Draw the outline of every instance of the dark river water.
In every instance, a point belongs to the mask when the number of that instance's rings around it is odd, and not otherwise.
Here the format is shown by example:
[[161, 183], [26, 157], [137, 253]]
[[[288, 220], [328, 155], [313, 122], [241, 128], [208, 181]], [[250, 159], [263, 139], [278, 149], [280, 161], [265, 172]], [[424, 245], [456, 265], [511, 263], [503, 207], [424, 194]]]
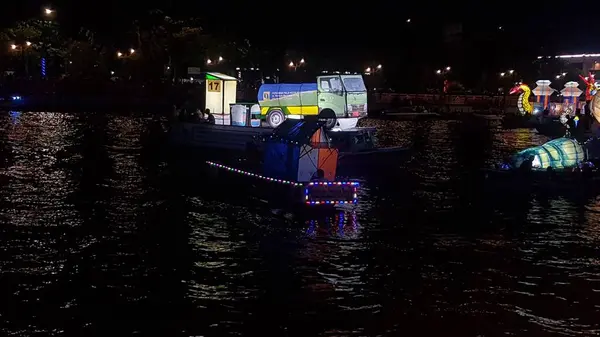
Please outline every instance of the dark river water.
[[[412, 146], [412, 157], [389, 165], [364, 178], [358, 210], [310, 216], [261, 207], [230, 185], [226, 189], [200, 174], [192, 178], [179, 174], [177, 161], [143, 135], [151, 122], [149, 118], [47, 113], [0, 114], [0, 336], [225, 336], [229, 335], [284, 336], [500, 336], [599, 335], [600, 329], [600, 198], [587, 194], [510, 194], [485, 187], [478, 175], [480, 170], [518, 149], [547, 141], [532, 130], [502, 130], [492, 125], [446, 121], [398, 122], [365, 121], [379, 127], [382, 144]], [[185, 166], [202, 165], [202, 161], [187, 157]]]

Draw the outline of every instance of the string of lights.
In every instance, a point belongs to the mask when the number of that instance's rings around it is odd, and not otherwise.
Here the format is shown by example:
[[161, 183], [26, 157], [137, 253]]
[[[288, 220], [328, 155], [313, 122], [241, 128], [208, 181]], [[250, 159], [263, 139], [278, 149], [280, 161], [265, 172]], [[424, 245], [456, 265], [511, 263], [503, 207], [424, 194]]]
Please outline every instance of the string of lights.
[[[304, 194], [304, 200], [307, 205], [325, 205], [348, 204], [358, 204], [358, 199], [357, 190], [359, 186], [359, 182], [349, 181], [341, 181], [313, 182], [303, 183], [269, 177], [254, 173], [238, 169], [228, 166], [210, 161], [205, 162], [211, 166], [227, 170], [228, 171], [256, 178], [267, 181], [298, 187], [303, 186], [305, 187]], [[322, 186], [343, 187], [347, 187], [351, 188], [352, 198], [348, 200], [345, 199], [341, 200], [336, 200], [332, 198], [322, 199], [314, 198], [310, 191], [316, 187], [320, 187]]]

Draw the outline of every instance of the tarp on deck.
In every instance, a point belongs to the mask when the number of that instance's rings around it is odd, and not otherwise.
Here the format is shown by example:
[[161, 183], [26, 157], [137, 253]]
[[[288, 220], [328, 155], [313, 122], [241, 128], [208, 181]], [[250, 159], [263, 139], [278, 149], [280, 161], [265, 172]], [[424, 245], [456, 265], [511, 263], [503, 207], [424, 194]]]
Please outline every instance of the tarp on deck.
[[533, 157], [533, 168], [544, 169], [551, 166], [551, 167], [559, 169], [576, 167], [580, 163], [585, 160], [585, 152], [581, 145], [578, 144], [576, 140], [565, 138], [558, 138], [539, 146], [526, 149], [519, 152], [511, 158], [511, 165], [516, 168], [520, 167], [521, 163], [531, 157]]
[[270, 177], [300, 182], [307, 182], [311, 180], [319, 169], [323, 170], [324, 178], [328, 180], [334, 180], [337, 167], [338, 149], [329, 147], [328, 139], [322, 127], [324, 122], [308, 119], [300, 120], [288, 119], [277, 128], [271, 136], [264, 143], [264, 165], [263, 172]]
[[273, 131], [272, 138], [294, 143], [301, 145], [305, 145], [311, 143], [311, 138], [324, 124], [324, 122], [314, 119], [287, 119]]

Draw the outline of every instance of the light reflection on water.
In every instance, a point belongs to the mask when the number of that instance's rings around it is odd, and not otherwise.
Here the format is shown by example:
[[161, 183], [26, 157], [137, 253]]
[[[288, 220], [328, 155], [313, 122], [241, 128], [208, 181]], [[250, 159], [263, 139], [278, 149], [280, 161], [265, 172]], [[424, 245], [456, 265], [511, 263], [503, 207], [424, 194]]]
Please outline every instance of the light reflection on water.
[[[600, 288], [600, 198], [588, 195], [508, 195], [485, 189], [475, 173], [515, 151], [547, 140], [530, 130], [502, 130], [497, 127], [458, 121], [394, 122], [366, 121], [379, 128], [382, 145], [404, 145], [414, 148], [409, 160], [389, 163], [389, 169], [366, 179], [358, 210], [309, 215], [270, 210], [218, 189], [201, 175], [196, 182], [184, 180], [168, 158], [157, 155], [158, 149], [145, 147], [143, 133], [150, 123], [150, 119], [89, 114], [75, 115], [52, 113], [4, 114], [0, 118], [0, 219], [2, 238], [0, 242], [1, 334], [22, 336], [83, 335], [224, 335], [260, 333], [284, 336], [420, 334], [475, 336], [500, 335], [590, 335], [599, 334]], [[200, 164], [187, 157], [186, 165]]]

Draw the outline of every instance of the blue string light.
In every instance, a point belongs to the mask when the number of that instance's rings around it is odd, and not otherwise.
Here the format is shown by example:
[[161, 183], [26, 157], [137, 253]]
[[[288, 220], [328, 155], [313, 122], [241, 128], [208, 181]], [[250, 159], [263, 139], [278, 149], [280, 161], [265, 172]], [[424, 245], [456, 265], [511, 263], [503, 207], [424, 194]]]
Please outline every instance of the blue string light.
[[42, 58], [41, 59], [41, 73], [42, 77], [46, 77], [46, 58], [44, 57]]

